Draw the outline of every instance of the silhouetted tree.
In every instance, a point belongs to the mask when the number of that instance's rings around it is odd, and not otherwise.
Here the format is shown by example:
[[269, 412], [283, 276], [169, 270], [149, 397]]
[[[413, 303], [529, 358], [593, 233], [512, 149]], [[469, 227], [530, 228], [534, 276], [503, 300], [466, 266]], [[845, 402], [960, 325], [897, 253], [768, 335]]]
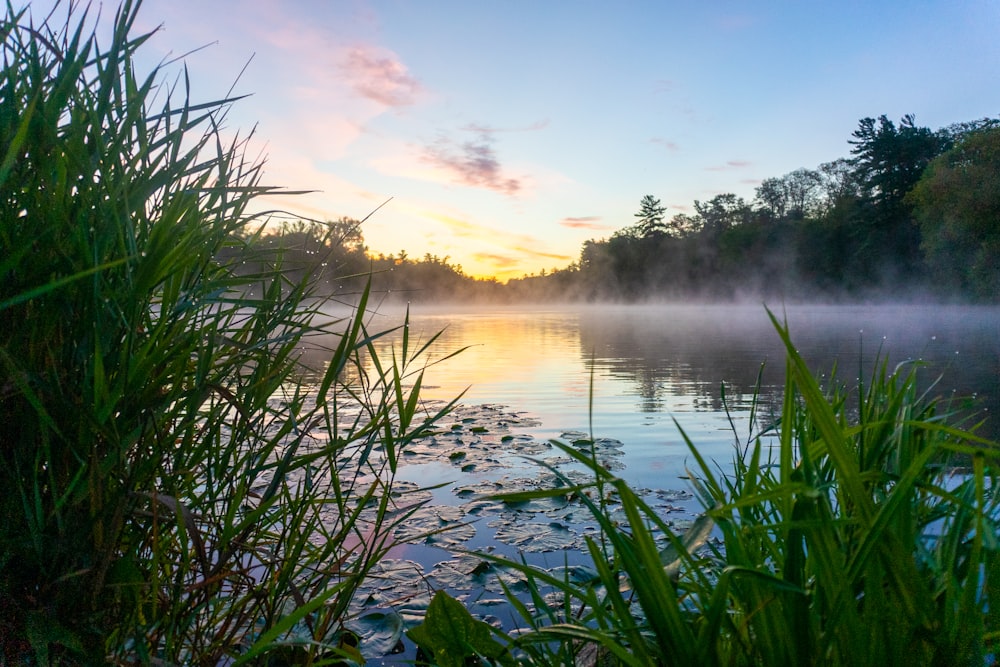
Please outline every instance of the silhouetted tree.
[[694, 201], [694, 207], [698, 215], [702, 220], [703, 231], [712, 234], [716, 234], [732, 226], [746, 222], [750, 218], [751, 208], [743, 198], [731, 193], [717, 195], [706, 202]]
[[862, 188], [857, 176], [857, 171], [852, 161], [846, 158], [839, 158], [836, 160], [820, 164], [817, 170], [820, 177], [820, 185], [823, 195], [820, 200], [819, 212], [822, 214], [827, 212], [840, 201], [846, 198], [856, 199], [862, 196]]
[[914, 207], [914, 212], [922, 234], [922, 249], [937, 286], [974, 295], [980, 298], [995, 298], [1000, 292], [1000, 129], [987, 129], [964, 133], [954, 147], [931, 162], [921, 179], [906, 198]]
[[788, 195], [785, 181], [780, 178], [772, 177], [764, 179], [755, 191], [755, 201], [768, 216], [773, 219], [780, 219], [785, 217], [788, 206]]
[[667, 232], [667, 228], [663, 223], [664, 216], [666, 208], [661, 205], [660, 200], [650, 195], [645, 195], [640, 202], [640, 211], [633, 216], [640, 220], [636, 223], [638, 235], [644, 237], [650, 237], [659, 234], [663, 234]]
[[868, 266], [874, 280], [881, 276], [873, 268], [878, 265], [883, 276], [894, 271], [898, 281], [917, 275], [920, 262], [920, 234], [903, 199], [920, 178], [930, 161], [949, 147], [951, 137], [945, 132], [935, 133], [928, 128], [916, 126], [912, 115], [903, 116], [898, 127], [884, 115], [876, 119], [864, 117], [850, 142], [857, 175], [871, 208], [864, 217], [868, 228], [861, 231], [860, 260]]

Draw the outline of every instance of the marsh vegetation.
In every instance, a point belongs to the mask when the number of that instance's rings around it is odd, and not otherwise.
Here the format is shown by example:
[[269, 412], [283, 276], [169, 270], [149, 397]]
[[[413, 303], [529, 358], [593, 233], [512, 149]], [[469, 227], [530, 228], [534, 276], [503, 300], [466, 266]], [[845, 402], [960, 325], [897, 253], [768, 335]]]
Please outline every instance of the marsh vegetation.
[[[347, 299], [329, 289], [330, 272], [350, 262], [330, 256], [352, 233], [353, 223], [325, 226], [317, 252], [268, 237], [251, 201], [280, 191], [263, 184], [260, 163], [248, 157], [249, 137], [223, 129], [232, 100], [190, 101], [186, 73], [172, 82], [134, 70], [133, 56], [149, 36], [132, 34], [139, 3], [124, 2], [109, 40], [98, 40], [93, 16], [77, 5], [38, 24], [9, 6], [3, 25], [3, 74], [0, 80], [0, 273], [0, 489], [0, 660], [4, 664], [359, 664], [408, 643], [434, 664], [572, 664], [595, 646], [603, 659], [625, 664], [895, 664], [982, 664], [1000, 641], [997, 448], [916, 381], [912, 363], [893, 369], [878, 361], [841, 384], [837, 375], [818, 382], [779, 318], [772, 322], [786, 362], [780, 401], [770, 412], [752, 388], [743, 404], [731, 468], [706, 458], [697, 441], [675, 430], [692, 463], [688, 490], [636, 490], [620, 477], [621, 442], [582, 429], [548, 442], [526, 437], [531, 415], [423, 396], [431, 373], [460, 349], [435, 351], [439, 335], [414, 336], [409, 318], [380, 328], [370, 283], [354, 284]], [[510, 456], [533, 456], [539, 466], [529, 485], [469, 484], [456, 489], [461, 502], [449, 508], [433, 502], [445, 488], [402, 479], [409, 459], [427, 459], [469, 475]], [[525, 553], [555, 553], [564, 562], [546, 567], [470, 544], [476, 514], [498, 518], [496, 537]], [[439, 571], [420, 576], [394, 556], [419, 544], [456, 553]], [[500, 603], [519, 628], [488, 623], [468, 610]], [[493, 595], [460, 603], [446, 593], [471, 580]], [[668, 516], [680, 501], [700, 504], [682, 520]]]

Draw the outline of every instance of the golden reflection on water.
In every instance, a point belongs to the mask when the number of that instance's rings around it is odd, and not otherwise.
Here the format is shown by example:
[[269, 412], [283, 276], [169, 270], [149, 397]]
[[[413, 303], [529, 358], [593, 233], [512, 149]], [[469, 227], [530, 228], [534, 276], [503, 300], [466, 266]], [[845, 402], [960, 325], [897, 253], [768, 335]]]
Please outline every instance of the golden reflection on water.
[[[505, 309], [434, 312], [414, 307], [409, 328], [410, 353], [440, 333], [426, 355], [414, 363], [411, 370], [425, 367], [422, 395], [428, 399], [449, 400], [464, 392], [463, 404], [501, 404], [539, 420], [542, 426], [531, 431], [539, 438], [557, 437], [566, 430], [589, 432], [624, 441], [628, 471], [623, 475], [649, 482], [659, 476], [682, 472], [688, 453], [674, 423], [675, 418], [704, 453], [723, 461], [731, 459], [734, 439], [721, 397], [723, 385], [741, 437], [746, 438], [750, 426], [744, 423], [757, 375], [764, 361], [764, 403], [773, 404], [779, 401], [784, 369], [784, 350], [762, 306], [690, 306], [639, 307], [614, 306], [537, 309]], [[986, 397], [988, 410], [996, 403], [1000, 373], [1000, 309], [824, 306], [788, 308], [793, 337], [809, 364], [820, 373], [828, 373], [836, 362], [847, 379], [872, 363], [880, 349], [893, 362], [917, 358], [929, 360], [936, 374], [947, 370], [943, 390]], [[385, 361], [401, 354], [402, 331], [376, 341], [377, 354]], [[373, 317], [370, 330], [377, 331], [402, 323], [401, 313]]]

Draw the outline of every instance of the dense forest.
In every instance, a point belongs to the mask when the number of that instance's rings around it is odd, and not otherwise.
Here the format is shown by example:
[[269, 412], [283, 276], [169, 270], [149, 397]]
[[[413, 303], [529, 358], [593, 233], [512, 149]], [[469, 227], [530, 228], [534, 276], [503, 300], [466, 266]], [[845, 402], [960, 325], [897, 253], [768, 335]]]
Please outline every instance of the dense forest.
[[631, 223], [606, 239], [585, 241], [578, 261], [567, 267], [502, 283], [469, 277], [447, 257], [371, 254], [365, 246], [360, 222], [345, 218], [332, 222], [298, 221], [252, 240], [268, 248], [283, 248], [285, 260], [317, 274], [331, 292], [349, 300], [371, 275], [374, 289], [386, 299], [412, 301], [631, 301], [698, 299], [720, 301], [747, 298], [832, 301], [931, 298], [952, 301], [995, 302], [1000, 291], [1000, 119], [987, 118], [934, 130], [918, 126], [911, 114], [895, 122], [884, 116], [862, 119], [849, 140], [850, 156], [761, 181], [751, 202], [730, 192], [693, 203], [693, 214], [678, 214], [667, 220], [664, 207], [654, 195], [643, 196]]

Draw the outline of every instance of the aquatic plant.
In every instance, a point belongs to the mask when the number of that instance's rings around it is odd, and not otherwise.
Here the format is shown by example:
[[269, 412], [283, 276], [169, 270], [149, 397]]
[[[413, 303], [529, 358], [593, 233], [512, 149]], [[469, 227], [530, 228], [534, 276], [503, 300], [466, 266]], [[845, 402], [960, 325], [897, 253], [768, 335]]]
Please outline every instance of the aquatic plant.
[[[684, 436], [696, 466], [689, 476], [705, 514], [681, 535], [619, 478], [578, 447], [554, 443], [590, 470], [595, 481], [584, 488], [565, 479], [562, 488], [518, 493], [517, 500], [538, 499], [575, 489], [601, 528], [601, 537], [586, 539], [597, 576], [589, 580], [560, 576], [523, 563], [515, 565], [528, 579], [529, 598], [507, 592], [525, 627], [512, 643], [537, 664], [575, 664], [583, 651], [610, 664], [731, 665], [983, 664], [1000, 644], [1000, 496], [997, 492], [1000, 446], [954, 425], [958, 418], [929, 394], [918, 392], [915, 365], [902, 365], [890, 371], [883, 360], [852, 392], [834, 379], [824, 391], [796, 350], [787, 327], [771, 316], [788, 354], [783, 406], [777, 422], [738, 443], [731, 468], [723, 470], [701, 456], [696, 445]], [[623, 523], [612, 518], [612, 509], [628, 517]], [[556, 595], [541, 595], [546, 586], [556, 589]]]
[[[425, 416], [419, 401], [422, 368], [412, 369], [421, 351], [405, 338], [390, 363], [378, 359], [365, 321], [368, 293], [343, 318], [330, 320], [307, 275], [298, 281], [285, 268], [281, 251], [265, 252], [253, 238], [266, 219], [250, 209], [254, 198], [279, 191], [261, 184], [261, 162], [247, 156], [250, 138], [224, 129], [231, 98], [201, 103], [190, 100], [187, 71], [171, 85], [162, 66], [140, 77], [133, 57], [151, 35], [132, 33], [140, 3], [126, 0], [117, 11], [108, 44], [99, 44], [96, 18], [75, 2], [60, 6], [39, 23], [8, 5], [2, 24], [0, 102], [0, 489], [0, 662], [50, 664], [207, 664], [260, 662], [281, 655], [302, 665], [338, 657], [362, 660], [346, 624], [356, 586], [393, 543], [393, 529], [414, 509], [389, 492], [401, 449], [450, 406]], [[322, 349], [323, 366], [306, 371], [298, 357], [305, 344]]]

